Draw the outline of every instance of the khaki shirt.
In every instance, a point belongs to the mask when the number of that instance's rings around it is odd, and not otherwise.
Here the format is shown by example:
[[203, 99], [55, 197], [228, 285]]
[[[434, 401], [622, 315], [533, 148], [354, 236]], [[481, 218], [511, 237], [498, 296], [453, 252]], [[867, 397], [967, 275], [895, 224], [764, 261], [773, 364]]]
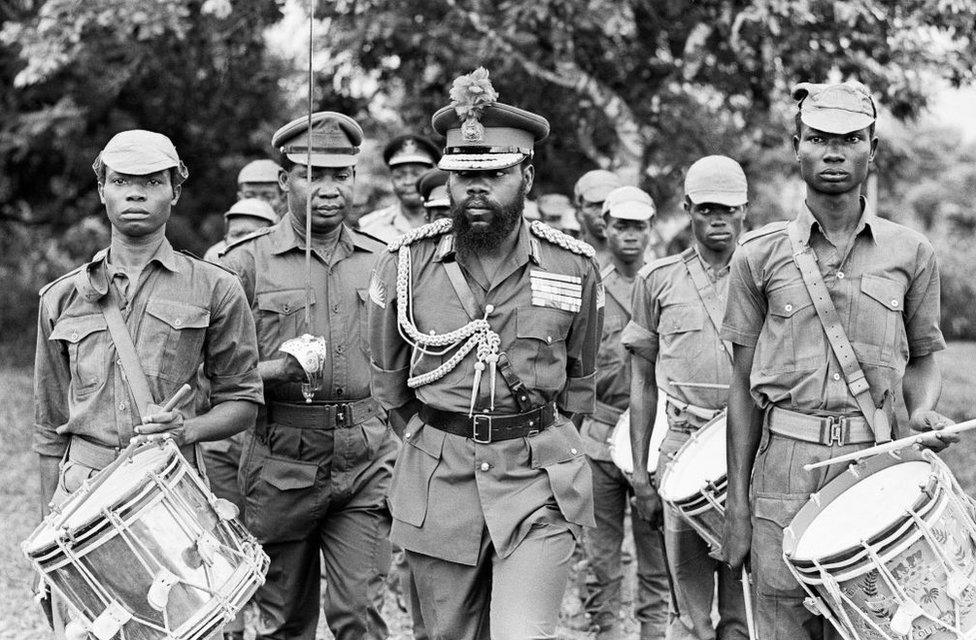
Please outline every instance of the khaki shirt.
[[[476, 564], [482, 533], [486, 527], [496, 550], [503, 558], [511, 553], [535, 523], [550, 522], [578, 531], [579, 525], [593, 526], [591, 480], [579, 433], [567, 418], [532, 436], [487, 444], [437, 430], [415, 417], [408, 423], [391, 490], [392, 540], [406, 549], [469, 565]], [[595, 262], [534, 236], [523, 223], [512, 255], [503, 263], [491, 284], [481, 281], [454, 250], [453, 235], [447, 234], [412, 243], [412, 312], [416, 326], [423, 332], [447, 333], [471, 321], [446, 274], [443, 262], [456, 259], [480, 307], [495, 306], [488, 319], [516, 374], [528, 388], [532, 405], [554, 400], [564, 413], [590, 412], [594, 409], [596, 356], [603, 315], [603, 292]], [[454, 354], [433, 355], [416, 352], [404, 341], [397, 323], [399, 300], [396, 293], [397, 253], [387, 252], [378, 264], [370, 292], [370, 332], [374, 395], [387, 409], [398, 407], [415, 397], [432, 408], [459, 413], [468, 413], [476, 358], [472, 351], [446, 376], [413, 390], [407, 387], [407, 377], [432, 370]], [[578, 312], [533, 304], [531, 273], [544, 272], [581, 279], [581, 306]], [[520, 411], [500, 375], [496, 380], [495, 412], [509, 414]], [[486, 368], [475, 411], [488, 411], [490, 387]]]
[[399, 200], [393, 204], [366, 214], [359, 221], [359, 229], [387, 243], [410, 231], [415, 227], [402, 212]]
[[[211, 386], [210, 395], [213, 405], [237, 399], [262, 404], [262, 385], [257, 369], [258, 360], [254, 326], [238, 278], [219, 267], [175, 251], [165, 239], [136, 283], [129, 283], [120, 299], [122, 315], [131, 335], [155, 403], [163, 404], [186, 382], [198, 393], [197, 370], [201, 363]], [[141, 420], [121, 371], [99, 302], [109, 288], [108, 249], [97, 252], [93, 260], [40, 290], [38, 337], [35, 361], [35, 419], [34, 450], [43, 455], [62, 457], [73, 434], [105, 447], [125, 447]], [[196, 414], [193, 399], [178, 408], [189, 418]]]
[[[853, 241], [846, 251], [829, 243], [809, 209], [804, 205], [793, 223], [800, 225], [801, 236], [813, 248], [830, 296], [867, 379], [874, 401], [879, 407], [885, 394], [897, 390], [909, 358], [923, 356], [946, 347], [939, 325], [940, 311], [939, 273], [933, 248], [921, 234], [866, 212], [860, 221]], [[860, 413], [830, 346], [799, 271], [794, 262], [785, 223], [774, 223], [744, 236], [732, 262], [729, 300], [723, 325], [723, 338], [756, 349], [751, 378], [752, 395], [761, 408], [773, 405], [808, 413]]]
[[[720, 409], [726, 406], [731, 375], [731, 357], [709, 317], [683, 259], [688, 256], [698, 261], [711, 281], [716, 296], [724, 307], [729, 294], [729, 267], [714, 272], [693, 246], [681, 254], [661, 259], [644, 267], [639, 274], [633, 301], [634, 315], [623, 332], [622, 343], [631, 352], [655, 364], [655, 373], [658, 387], [677, 400], [707, 409]], [[710, 386], [694, 386], [703, 383]]]
[[[324, 336], [327, 346], [323, 383], [313, 399], [323, 401], [351, 401], [370, 397], [370, 371], [366, 338], [366, 303], [370, 274], [379, 252], [385, 249], [384, 245], [371, 237], [343, 226], [334, 250], [330, 253], [313, 246], [311, 265], [312, 300], [311, 309], [311, 328], [305, 325], [306, 274], [304, 238], [293, 227], [291, 217], [230, 244], [220, 260], [240, 276], [256, 324], [260, 361], [274, 360], [285, 356], [278, 349], [285, 340], [307, 333]], [[299, 382], [267, 386], [265, 393], [268, 400], [304, 402]]]

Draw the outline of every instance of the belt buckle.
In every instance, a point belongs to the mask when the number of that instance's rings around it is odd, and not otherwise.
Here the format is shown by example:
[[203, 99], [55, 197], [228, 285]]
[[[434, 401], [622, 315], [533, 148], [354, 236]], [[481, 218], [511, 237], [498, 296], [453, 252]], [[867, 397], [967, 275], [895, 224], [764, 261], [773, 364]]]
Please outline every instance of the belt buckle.
[[[472, 438], [476, 443], [483, 444], [488, 444], [492, 442], [492, 416], [485, 414], [475, 414], [472, 418]], [[478, 427], [485, 425], [486, 436], [482, 436], [483, 431]]]
[[844, 444], [842, 416], [830, 416], [828, 419], [827, 430], [828, 428], [828, 435], [826, 445], [831, 446], [835, 445], [840, 446]]

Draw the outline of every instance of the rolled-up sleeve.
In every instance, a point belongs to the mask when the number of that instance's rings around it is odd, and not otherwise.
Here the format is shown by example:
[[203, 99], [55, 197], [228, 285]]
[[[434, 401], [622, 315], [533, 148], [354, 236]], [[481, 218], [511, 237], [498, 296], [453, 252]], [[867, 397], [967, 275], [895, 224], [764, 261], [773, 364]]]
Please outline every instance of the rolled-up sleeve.
[[373, 397], [386, 409], [393, 409], [402, 406], [415, 397], [413, 392], [407, 385], [410, 368], [410, 345], [406, 343], [400, 333], [397, 316], [398, 300], [396, 294], [397, 266], [397, 253], [384, 252], [373, 271], [368, 292], [368, 338], [371, 356], [371, 389]]
[[645, 274], [641, 274], [636, 282], [632, 296], [632, 316], [630, 322], [625, 326], [621, 338], [621, 343], [626, 350], [652, 363], [656, 361], [659, 349], [659, 336], [657, 331], [659, 316], [659, 307], [656, 297], [652, 291], [652, 284], [653, 272]]
[[905, 327], [910, 357], [920, 357], [944, 349], [946, 344], [939, 326], [940, 318], [940, 275], [936, 257], [933, 248], [925, 241], [919, 245], [917, 263], [918, 267], [908, 287], [905, 300]]
[[589, 414], [594, 411], [596, 399], [596, 363], [603, 327], [605, 300], [605, 292], [596, 264], [590, 259], [582, 285], [582, 304], [579, 312], [575, 315], [566, 339], [567, 356], [566, 369], [567, 382], [557, 398], [557, 403], [565, 412]]
[[755, 347], [764, 324], [767, 310], [766, 300], [756, 282], [750, 262], [750, 254], [746, 246], [737, 249], [733, 256], [730, 268], [728, 297], [721, 335], [722, 339], [748, 347]]
[[38, 327], [34, 366], [34, 406], [35, 410], [33, 448], [39, 455], [59, 457], [63, 456], [67, 448], [70, 436], [66, 434], [59, 434], [56, 428], [68, 422], [69, 412], [67, 396], [70, 382], [70, 368], [68, 355], [60, 341], [49, 339], [56, 319], [42, 297], [38, 313]]
[[211, 386], [210, 394], [212, 405], [234, 400], [243, 400], [263, 405], [263, 385], [258, 370], [258, 351], [254, 321], [243, 289], [239, 281], [226, 278], [219, 281], [219, 286], [215, 292], [216, 302], [211, 313], [211, 321], [207, 331], [204, 358], [204, 375], [210, 380]]

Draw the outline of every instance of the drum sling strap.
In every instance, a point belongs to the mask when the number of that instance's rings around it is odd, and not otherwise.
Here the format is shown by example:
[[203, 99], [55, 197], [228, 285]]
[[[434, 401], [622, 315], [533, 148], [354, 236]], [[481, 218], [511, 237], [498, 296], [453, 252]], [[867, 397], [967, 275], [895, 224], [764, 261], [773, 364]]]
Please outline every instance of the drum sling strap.
[[[699, 298], [713, 327], [718, 335], [721, 335], [724, 306], [719, 300], [716, 289], [704, 269], [698, 254], [693, 246], [683, 252], [681, 256], [687, 271], [696, 289]], [[722, 340], [726, 354], [731, 362], [733, 354], [732, 344], [728, 341]]]
[[869, 385], [831, 299], [812, 248], [801, 240], [797, 221], [793, 220], [786, 226], [793, 254], [793, 258], [813, 303], [824, 332], [833, 352], [841, 366], [847, 385], [861, 412], [874, 434], [876, 444], [891, 441], [891, 425], [883, 408], [876, 407], [872, 398]]

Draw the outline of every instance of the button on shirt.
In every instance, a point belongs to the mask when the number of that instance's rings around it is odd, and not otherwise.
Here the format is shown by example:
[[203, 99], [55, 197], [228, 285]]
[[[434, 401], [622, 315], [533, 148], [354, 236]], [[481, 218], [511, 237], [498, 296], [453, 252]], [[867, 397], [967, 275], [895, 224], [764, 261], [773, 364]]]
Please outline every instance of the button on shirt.
[[[899, 387], [909, 357], [920, 357], [946, 347], [939, 326], [940, 307], [939, 274], [932, 246], [920, 233], [867, 213], [863, 214], [849, 248], [832, 246], [809, 209], [805, 205], [792, 223], [798, 225], [801, 238], [812, 247], [830, 296], [870, 386], [875, 405], [880, 405], [884, 394]], [[760, 407], [773, 405], [808, 413], [824, 412], [859, 413], [858, 408], [824, 333], [813, 303], [792, 257], [790, 243], [784, 223], [777, 223], [745, 236], [732, 261], [730, 295], [723, 326], [724, 338], [756, 349], [751, 381], [752, 394]]]
[[[261, 361], [280, 359], [284, 354], [277, 349], [287, 340], [307, 333], [324, 336], [327, 346], [323, 383], [313, 399], [351, 401], [370, 396], [370, 374], [367, 343], [365, 339], [366, 313], [365, 307], [370, 275], [378, 252], [386, 249], [383, 244], [357, 231], [342, 227], [332, 252], [313, 246], [311, 263], [312, 275], [311, 327], [305, 327], [306, 272], [304, 239], [294, 228], [290, 216], [264, 233], [251, 235], [237, 243], [233, 243], [221, 257], [221, 262], [239, 274], [255, 320]], [[266, 387], [265, 393], [268, 400], [304, 402], [300, 383], [290, 382]]]
[[[34, 450], [43, 455], [62, 457], [73, 434], [107, 447], [125, 447], [141, 419], [131, 399], [99, 302], [111, 286], [124, 285], [125, 304], [121, 308], [155, 402], [162, 405], [186, 382], [197, 391], [199, 364], [212, 385], [210, 394], [213, 404], [236, 399], [262, 404], [262, 386], [258, 371], [254, 327], [238, 278], [217, 266], [177, 253], [165, 239], [135, 283], [116, 276], [110, 285], [110, 275], [123, 273], [109, 266], [107, 249], [97, 253], [91, 262], [49, 285], [41, 292], [35, 370], [35, 425]], [[192, 399], [179, 408], [188, 418], [195, 415]]]
[[723, 307], [729, 295], [729, 267], [713, 271], [693, 246], [679, 255], [662, 259], [644, 267], [638, 275], [633, 301], [633, 317], [623, 332], [622, 343], [629, 351], [655, 364], [657, 386], [679, 401], [708, 409], [721, 409], [727, 404], [728, 389], [697, 385], [703, 384], [728, 387], [731, 377], [731, 359], [702, 302], [683, 258], [688, 257], [698, 261], [709, 278], [715, 296]]

